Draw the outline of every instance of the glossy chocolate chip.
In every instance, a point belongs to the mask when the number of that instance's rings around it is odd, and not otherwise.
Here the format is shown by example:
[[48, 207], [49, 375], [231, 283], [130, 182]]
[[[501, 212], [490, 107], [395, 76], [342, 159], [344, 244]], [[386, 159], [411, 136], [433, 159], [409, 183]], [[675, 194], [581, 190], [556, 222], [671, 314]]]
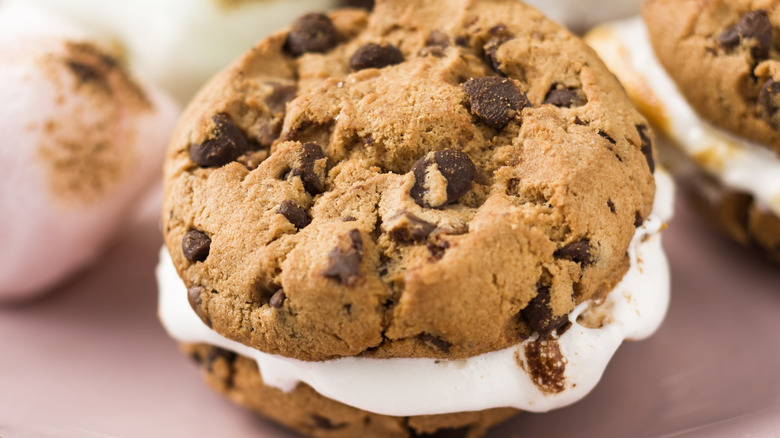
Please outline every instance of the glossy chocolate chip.
[[635, 228], [639, 228], [643, 224], [644, 220], [641, 215], [640, 212], [636, 212], [635, 215], [635, 219], [634, 224]]
[[319, 13], [310, 13], [301, 17], [294, 22], [286, 40], [285, 48], [287, 52], [294, 56], [298, 56], [309, 52], [324, 53], [337, 45], [337, 32], [331, 20], [327, 15]]
[[211, 238], [200, 230], [189, 230], [184, 236], [182, 243], [182, 251], [185, 258], [192, 262], [202, 262], [208, 257], [210, 250]]
[[193, 286], [188, 289], [188, 301], [191, 307], [196, 314], [203, 322], [206, 325], [210, 328], [212, 327], [212, 323], [204, 311], [202, 305], [202, 301], [201, 297], [206, 291], [205, 287], [199, 286]]
[[497, 52], [501, 45], [502, 45], [514, 37], [507, 29], [505, 25], [498, 25], [489, 30], [490, 37], [484, 45], [483, 47], [483, 51], [486, 62], [491, 66], [494, 71], [503, 75], [505, 74], [500, 68], [500, 63], [497, 58]]
[[524, 108], [530, 106], [529, 102], [525, 94], [509, 79], [492, 76], [493, 77], [473, 78], [464, 83], [462, 87], [470, 102], [471, 112], [478, 116], [481, 120], [493, 128], [501, 130]]
[[444, 353], [449, 353], [450, 349], [453, 345], [451, 343], [439, 337], [432, 335], [428, 333], [423, 333], [418, 335], [418, 339], [426, 343], [431, 345], [439, 350]]
[[398, 48], [390, 44], [381, 44], [369, 43], [357, 49], [350, 60], [350, 67], [355, 71], [371, 68], [376, 68], [380, 69], [389, 66], [398, 64], [404, 61], [403, 55]]
[[[469, 191], [476, 176], [476, 168], [469, 156], [462, 152], [450, 149], [446, 149], [429, 153], [415, 162], [411, 169], [415, 178], [415, 183], [409, 193], [418, 205], [428, 208], [441, 208], [459, 199]], [[435, 203], [431, 203], [425, 198], [430, 188], [426, 186], [426, 175], [435, 169], [438, 171], [446, 181], [446, 201]]]
[[295, 202], [291, 200], [285, 200], [280, 205], [277, 212], [282, 215], [297, 228], [300, 229], [304, 228], [310, 224], [311, 220], [305, 210], [302, 208]]
[[581, 106], [588, 102], [587, 100], [582, 92], [577, 88], [567, 87], [569, 88], [554, 86], [548, 93], [545, 98], [544, 104], [549, 104], [558, 107], [567, 108]]
[[212, 119], [215, 125], [214, 129], [207, 140], [200, 144], [191, 144], [189, 148], [189, 154], [191, 159], [197, 164], [202, 167], [219, 167], [234, 161], [251, 148], [245, 135], [241, 130], [232, 120], [228, 115], [221, 113], [214, 116]]
[[537, 285], [537, 296], [521, 311], [521, 315], [531, 329], [537, 332], [542, 336], [545, 336], [568, 321], [568, 315], [562, 315], [553, 319], [552, 310], [550, 306], [550, 287]]
[[436, 225], [425, 221], [421, 219], [409, 212], [405, 211], [401, 213], [396, 226], [390, 230], [389, 234], [390, 238], [396, 241], [405, 243], [410, 242], [420, 242], [426, 239], [433, 231], [436, 227]]
[[286, 104], [295, 98], [297, 91], [297, 86], [293, 83], [288, 83], [272, 82], [268, 84], [272, 90], [265, 100], [266, 104], [271, 112], [275, 114], [284, 114], [286, 110]]
[[764, 84], [760, 90], [757, 103], [759, 113], [765, 121], [775, 128], [780, 127], [780, 117], [778, 117], [778, 109], [780, 109], [780, 82], [776, 82], [774, 79], [769, 79]]
[[562, 247], [555, 251], [554, 255], [555, 257], [573, 261], [580, 264], [584, 267], [592, 264], [595, 260], [592, 247], [589, 240], [585, 239]]
[[322, 193], [325, 189], [325, 184], [323, 180], [324, 175], [319, 175], [315, 167], [317, 161], [326, 158], [321, 147], [315, 143], [305, 143], [302, 147], [297, 165], [291, 170], [291, 175], [300, 177], [305, 188], [309, 193], [314, 194]]
[[641, 151], [645, 157], [651, 173], [654, 173], [655, 168], [655, 164], [653, 156], [653, 147], [652, 142], [648, 134], [648, 130], [647, 126], [641, 125], [637, 125], [636, 128], [639, 134], [641, 141]]
[[279, 289], [272, 295], [269, 301], [269, 307], [277, 309], [282, 307], [286, 299], [286, 295], [283, 289]]
[[754, 59], [759, 60], [768, 58], [772, 42], [772, 26], [767, 13], [763, 10], [756, 10], [748, 12], [742, 16], [736, 24], [726, 30], [718, 36], [718, 40], [723, 47], [730, 50], [742, 44], [752, 44], [751, 53]]
[[357, 229], [349, 230], [348, 237], [350, 244], [346, 249], [339, 247], [332, 249], [329, 255], [329, 266], [321, 273], [326, 277], [334, 279], [346, 286], [351, 286], [355, 285], [359, 277], [359, 269], [362, 258], [362, 252], [363, 246], [361, 234]]

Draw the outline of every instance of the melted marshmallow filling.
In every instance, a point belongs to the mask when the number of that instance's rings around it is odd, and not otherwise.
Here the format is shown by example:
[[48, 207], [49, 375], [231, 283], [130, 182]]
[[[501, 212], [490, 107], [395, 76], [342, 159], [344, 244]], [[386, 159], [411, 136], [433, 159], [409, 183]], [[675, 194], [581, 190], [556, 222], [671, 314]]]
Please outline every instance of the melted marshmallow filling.
[[[670, 281], [668, 263], [661, 247], [660, 231], [671, 216], [674, 191], [670, 177], [661, 170], [656, 170], [657, 191], [653, 212], [637, 231], [628, 249], [631, 266], [621, 281], [602, 303], [583, 302], [569, 316], [572, 326], [556, 339], [540, 341], [533, 337], [509, 348], [459, 360], [447, 360], [424, 358], [396, 358], [384, 359], [349, 357], [317, 362], [308, 362], [265, 353], [224, 337], [204, 324], [189, 305], [186, 287], [177, 274], [167, 251], [163, 246], [157, 271], [159, 287], [159, 316], [168, 333], [180, 342], [209, 344], [255, 359], [265, 384], [287, 392], [294, 390], [299, 383], [305, 383], [327, 398], [367, 411], [392, 416], [414, 416], [486, 410], [492, 408], [511, 407], [527, 411], [542, 412], [570, 404], [582, 398], [596, 385], [614, 352], [624, 340], [639, 340], [650, 336], [663, 321], [669, 301]], [[600, 328], [589, 328], [578, 322], [596, 314], [600, 315]]]
[[[760, 207], [780, 217], [780, 156], [764, 147], [711, 124], [699, 116], [687, 101], [656, 57], [644, 23], [639, 16], [601, 26], [586, 36], [586, 41], [593, 46], [609, 67], [616, 71], [620, 79], [628, 84], [635, 84], [638, 77], [651, 94], [639, 93], [638, 98], [651, 106], [660, 106], [663, 114], [663, 125], [658, 128], [677, 145], [679, 149], [693, 160], [724, 186], [753, 196]], [[623, 73], [616, 63], [630, 66], [630, 71]], [[626, 78], [620, 74], [633, 76]]]

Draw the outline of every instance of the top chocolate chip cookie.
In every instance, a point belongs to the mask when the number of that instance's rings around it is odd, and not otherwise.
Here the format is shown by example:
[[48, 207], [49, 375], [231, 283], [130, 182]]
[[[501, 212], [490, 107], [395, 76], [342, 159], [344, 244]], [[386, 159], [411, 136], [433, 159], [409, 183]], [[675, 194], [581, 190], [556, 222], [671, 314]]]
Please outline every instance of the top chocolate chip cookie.
[[699, 114], [713, 123], [743, 137], [759, 142], [780, 154], [780, 18], [780, 2], [767, 0], [715, 0], [703, 2], [698, 0], [652, 0], [643, 5], [643, 15], [657, 56], [677, 84], [679, 89]]
[[190, 293], [190, 303], [204, 322], [223, 335], [267, 352], [307, 360], [359, 355], [378, 357], [466, 357], [514, 345], [536, 331], [544, 336], [566, 324], [566, 316], [579, 302], [608, 293], [630, 265], [626, 251], [635, 229], [651, 211], [654, 192], [652, 134], [609, 72], [584, 42], [516, 0], [470, 1], [380, 0], [373, 14], [357, 10], [305, 15], [286, 30], [266, 39], [213, 80], [188, 108], [173, 138], [165, 170], [164, 230], [166, 245]]

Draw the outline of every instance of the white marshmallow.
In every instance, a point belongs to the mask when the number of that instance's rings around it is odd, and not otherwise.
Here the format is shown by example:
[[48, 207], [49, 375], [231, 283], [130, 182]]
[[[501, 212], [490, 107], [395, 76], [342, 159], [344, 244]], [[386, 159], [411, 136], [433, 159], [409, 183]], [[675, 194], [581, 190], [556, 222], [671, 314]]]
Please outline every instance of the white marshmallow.
[[138, 85], [91, 43], [88, 35], [81, 29], [40, 11], [24, 7], [2, 6], [0, 12], [0, 207], [0, 299], [19, 299], [41, 291], [91, 261], [115, 231], [127, 214], [132, 202], [159, 176], [166, 144], [179, 112], [176, 103], [158, 91]]

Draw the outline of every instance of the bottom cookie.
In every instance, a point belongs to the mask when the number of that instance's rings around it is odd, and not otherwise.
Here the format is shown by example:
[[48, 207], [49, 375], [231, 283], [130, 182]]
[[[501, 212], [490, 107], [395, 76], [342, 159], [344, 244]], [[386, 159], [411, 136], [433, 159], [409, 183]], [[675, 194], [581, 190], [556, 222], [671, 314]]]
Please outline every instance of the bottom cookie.
[[510, 418], [521, 411], [507, 408], [449, 414], [402, 417], [394, 417], [376, 414], [361, 410], [324, 397], [305, 384], [299, 384], [293, 391], [286, 393], [276, 388], [265, 385], [255, 360], [215, 347], [204, 344], [181, 344], [183, 350], [202, 366], [207, 384], [237, 403], [261, 414], [266, 417], [305, 435], [319, 438], [348, 437], [390, 437], [397, 438], [428, 436], [478, 438], [491, 427]]
[[[674, 170], [679, 186], [696, 208], [719, 228], [741, 244], [747, 247], [755, 247], [765, 252], [771, 260], [780, 263], [780, 218], [767, 209], [761, 207], [752, 196], [745, 193], [730, 189], [719, 182], [690, 160], [683, 166], [673, 166], [678, 168], [684, 167], [684, 171]], [[673, 151], [662, 150], [662, 157], [671, 153], [678, 164], [683, 158]], [[671, 149], [674, 147], [668, 146], [663, 149]]]

